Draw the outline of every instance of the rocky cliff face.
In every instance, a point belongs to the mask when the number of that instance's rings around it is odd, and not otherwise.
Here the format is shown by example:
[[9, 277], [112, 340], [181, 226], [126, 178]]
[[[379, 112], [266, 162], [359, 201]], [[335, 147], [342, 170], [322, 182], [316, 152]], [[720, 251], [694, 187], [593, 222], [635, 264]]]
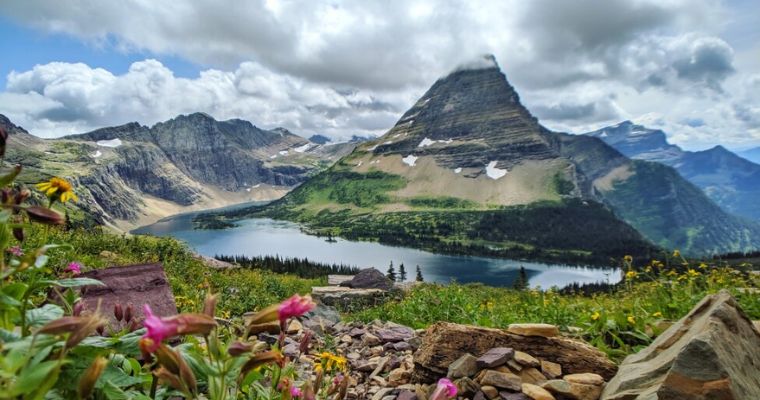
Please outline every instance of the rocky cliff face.
[[[631, 159], [596, 137], [555, 133], [543, 128], [524, 106], [493, 58], [489, 56], [454, 71], [436, 82], [384, 136], [360, 146], [317, 180], [275, 205], [298, 213], [300, 220], [317, 219], [320, 211], [338, 212], [346, 218], [350, 215], [378, 215], [401, 212], [434, 210], [443, 214], [452, 212], [441, 209], [448, 207], [487, 210], [500, 207], [530, 206], [573, 199], [604, 204], [621, 219], [656, 244], [693, 253], [745, 250], [760, 247], [760, 226], [740, 220], [724, 212], [670, 167]], [[678, 149], [667, 144], [661, 132], [648, 133], [628, 124], [619, 126], [620, 133], [607, 133], [612, 138], [634, 137], [625, 149], [657, 148], [665, 155]], [[520, 242], [520, 238], [510, 237], [503, 240]], [[318, 182], [331, 182], [329, 187]]]
[[0, 122], [12, 135], [8, 161], [25, 165], [26, 183], [31, 184], [52, 175], [64, 176], [75, 181], [82, 200], [79, 206], [85, 213], [102, 223], [110, 223], [126, 227], [186, 209], [216, 207], [237, 202], [272, 199], [278, 197], [352, 150], [355, 144], [319, 145], [280, 128], [271, 131], [258, 128], [249, 122], [241, 120], [217, 121], [204, 113], [185, 115], [148, 127], [135, 123], [103, 128], [87, 133], [54, 140], [44, 140], [31, 135], [0, 114]]
[[760, 166], [720, 146], [697, 152], [684, 151], [680, 147], [668, 143], [664, 131], [651, 129], [626, 121], [617, 125], [587, 133], [587, 135], [600, 138], [630, 158], [658, 162], [673, 167], [686, 179], [704, 191], [707, 196], [727, 211], [736, 215], [760, 221], [760, 183]]

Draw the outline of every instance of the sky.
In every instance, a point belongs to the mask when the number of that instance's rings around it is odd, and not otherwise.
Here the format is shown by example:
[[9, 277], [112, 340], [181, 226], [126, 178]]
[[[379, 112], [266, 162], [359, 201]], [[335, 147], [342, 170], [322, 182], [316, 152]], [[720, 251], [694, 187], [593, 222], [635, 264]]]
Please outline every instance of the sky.
[[243, 118], [263, 128], [284, 127], [304, 136], [322, 134], [336, 139], [384, 133], [435, 81], [460, 65], [485, 54], [493, 54], [525, 105], [550, 129], [578, 134], [629, 119], [665, 131], [672, 142], [694, 151], [720, 144], [736, 150], [760, 145], [760, 2], [753, 0], [631, 0], [377, 1], [206, 0], [159, 2], [147, 0], [73, 0], [62, 2], [39, 0], [4, 0], [0, 6], [0, 113], [38, 136], [55, 137], [135, 121], [148, 125], [199, 110], [220, 119]]

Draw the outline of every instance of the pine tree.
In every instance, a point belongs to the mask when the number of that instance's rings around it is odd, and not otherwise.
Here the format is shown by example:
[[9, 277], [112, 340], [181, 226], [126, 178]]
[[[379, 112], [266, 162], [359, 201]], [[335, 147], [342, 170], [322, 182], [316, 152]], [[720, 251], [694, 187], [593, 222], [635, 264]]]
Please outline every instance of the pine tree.
[[390, 280], [395, 282], [397, 277], [396, 274], [394, 266], [392, 261], [391, 261], [386, 275]]
[[407, 277], [407, 273], [405, 269], [405, 267], [403, 263], [401, 263], [399, 267], [399, 275], [398, 280], [399, 282], [403, 282], [406, 281]]
[[417, 265], [416, 268], [416, 281], [419, 282], [424, 282], [424, 279], [422, 274], [421, 269], [419, 265]]
[[526, 271], [524, 267], [525, 266], [521, 266], [517, 278], [513, 284], [513, 288], [517, 290], [524, 290], [528, 289], [529, 285], [529, 284]]

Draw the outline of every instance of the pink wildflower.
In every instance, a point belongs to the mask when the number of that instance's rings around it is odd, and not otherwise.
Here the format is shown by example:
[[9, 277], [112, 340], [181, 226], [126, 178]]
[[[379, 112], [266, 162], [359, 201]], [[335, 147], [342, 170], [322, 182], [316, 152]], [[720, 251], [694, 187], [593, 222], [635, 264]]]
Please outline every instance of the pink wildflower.
[[17, 246], [13, 246], [7, 249], [7, 252], [17, 257], [21, 257], [25, 254], [24, 253], [20, 246], [16, 245]]
[[65, 270], [66, 271], [70, 272], [74, 275], [78, 275], [81, 274], [81, 270], [82, 266], [80, 263], [76, 262], [73, 262], [69, 263]]
[[178, 325], [176, 321], [163, 319], [155, 315], [148, 304], [144, 304], [144, 311], [145, 318], [143, 325], [147, 330], [146, 334], [143, 337], [151, 340], [152, 342], [147, 350], [151, 352], [155, 351], [160, 346], [161, 342], [167, 338], [177, 335], [178, 329]]
[[284, 324], [286, 320], [295, 317], [299, 317], [312, 310], [315, 306], [315, 305], [310, 296], [301, 296], [297, 294], [281, 302], [278, 308], [278, 317], [281, 323]]
[[295, 386], [291, 386], [290, 389], [290, 393], [291, 397], [296, 398], [298, 398], [302, 396], [302, 390]]
[[431, 397], [431, 400], [446, 400], [455, 398], [457, 394], [457, 387], [450, 380], [446, 378], [441, 378], [438, 382], [437, 386]]

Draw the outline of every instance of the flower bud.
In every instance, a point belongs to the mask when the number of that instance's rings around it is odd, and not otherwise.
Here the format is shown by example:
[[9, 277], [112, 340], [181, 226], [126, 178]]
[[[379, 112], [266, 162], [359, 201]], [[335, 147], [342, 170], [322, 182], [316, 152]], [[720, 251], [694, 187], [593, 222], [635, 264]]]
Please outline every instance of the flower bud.
[[74, 316], [80, 316], [81, 314], [84, 309], [84, 302], [80, 301], [79, 301], [73, 305], [72, 314]]
[[249, 353], [253, 350], [254, 344], [250, 343], [245, 343], [238, 341], [236, 341], [229, 346], [227, 351], [231, 356], [236, 357], [244, 354]]
[[132, 320], [133, 316], [133, 312], [134, 312], [132, 303], [128, 303], [128, 304], [124, 313], [124, 319], [126, 322], [130, 322]]
[[19, 227], [13, 227], [12, 231], [14, 238], [20, 242], [23, 242], [25, 238], [24, 232], [23, 228]]
[[161, 381], [175, 389], [183, 391], [183, 386], [179, 377], [175, 374], [174, 374], [162, 367], [153, 372], [157, 378]]
[[312, 332], [307, 330], [303, 335], [299, 344], [299, 350], [301, 354], [308, 354], [312, 338]]
[[259, 325], [278, 320], [278, 316], [279, 304], [275, 304], [268, 307], [254, 314], [248, 314], [244, 315], [245, 321], [247, 326]]
[[14, 201], [16, 205], [19, 205], [31, 195], [31, 191], [25, 188], [22, 189], [16, 192], [15, 196]]
[[96, 328], [96, 332], [101, 336], [104, 336], [105, 330], [105, 326], [103, 325], [101, 325]]
[[65, 222], [62, 216], [58, 212], [39, 206], [30, 206], [24, 209], [31, 221], [51, 225], [60, 225]]
[[115, 319], [119, 322], [123, 321], [124, 314], [123, 309], [120, 303], [116, 303], [114, 306], [114, 311], [113, 309]]
[[279, 351], [273, 350], [262, 352], [253, 356], [242, 366], [241, 371], [241, 377], [245, 376], [251, 371], [262, 366], [274, 363], [281, 364], [284, 359], [283, 355]]
[[98, 356], [80, 378], [78, 386], [78, 390], [79, 398], [84, 399], [89, 398], [92, 393], [98, 379], [109, 362], [103, 356]]
[[216, 317], [215, 316], [215, 310], [218, 300], [218, 295], [207, 295], [204, 302], [203, 314], [204, 314], [212, 318]]
[[166, 318], [167, 323], [168, 322], [177, 324], [177, 335], [208, 335], [217, 325], [215, 320], [207, 315], [203, 314], [189, 313], [186, 313]]

